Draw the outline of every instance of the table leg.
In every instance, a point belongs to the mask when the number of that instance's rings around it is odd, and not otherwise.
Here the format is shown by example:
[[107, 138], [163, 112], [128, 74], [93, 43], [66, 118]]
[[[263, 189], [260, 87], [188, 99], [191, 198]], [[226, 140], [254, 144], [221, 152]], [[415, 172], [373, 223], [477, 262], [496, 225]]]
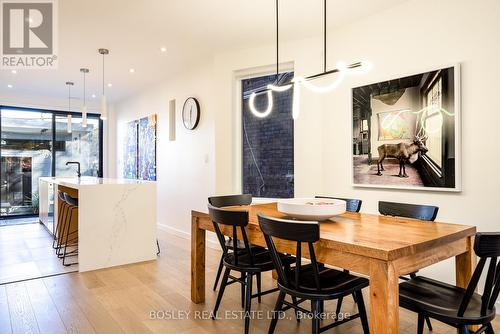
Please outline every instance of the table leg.
[[399, 334], [399, 284], [398, 275], [392, 263], [373, 259], [370, 264], [370, 334]]
[[192, 217], [191, 238], [191, 300], [196, 304], [205, 302], [205, 254], [206, 232], [198, 227], [198, 218]]
[[[456, 256], [455, 260], [456, 280], [456, 285], [463, 288], [466, 288], [472, 276], [476, 266], [476, 256], [473, 250], [474, 237], [467, 237], [467, 252]], [[470, 326], [470, 329], [477, 330], [479, 326]]]

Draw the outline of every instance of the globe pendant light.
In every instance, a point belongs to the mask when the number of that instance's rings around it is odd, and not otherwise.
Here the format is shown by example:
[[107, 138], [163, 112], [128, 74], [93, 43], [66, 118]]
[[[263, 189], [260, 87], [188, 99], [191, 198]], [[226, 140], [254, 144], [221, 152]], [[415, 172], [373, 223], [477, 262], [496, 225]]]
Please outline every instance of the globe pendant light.
[[83, 103], [81, 112], [82, 114], [82, 127], [87, 127], [87, 114], [86, 95], [86, 74], [89, 73], [89, 69], [85, 68], [81, 68], [80, 71], [83, 75]]
[[100, 116], [101, 120], [107, 120], [107, 99], [105, 95], [105, 56], [109, 54], [109, 50], [107, 49], [102, 48], [97, 51], [102, 55], [102, 86], [101, 107], [101, 114]]
[[66, 84], [68, 87], [68, 110], [69, 114], [67, 116], [67, 131], [68, 133], [72, 133], [72, 124], [71, 105], [71, 87], [75, 84], [72, 82], [66, 82]]

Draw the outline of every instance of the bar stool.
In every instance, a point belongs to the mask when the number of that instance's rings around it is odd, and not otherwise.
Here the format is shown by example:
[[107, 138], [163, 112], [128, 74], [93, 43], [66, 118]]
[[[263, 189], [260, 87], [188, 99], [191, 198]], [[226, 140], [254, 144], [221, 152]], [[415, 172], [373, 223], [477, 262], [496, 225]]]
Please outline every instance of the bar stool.
[[59, 239], [59, 233], [60, 235], [62, 228], [64, 220], [65, 222], [66, 209], [67, 209], [64, 195], [65, 193], [61, 191], [58, 191], [58, 211], [57, 220], [54, 232], [54, 238], [52, 247], [55, 249], [58, 249]]
[[69, 266], [77, 263], [78, 262], [66, 263], [67, 258], [77, 256], [78, 254], [78, 199], [72, 197], [65, 193], [63, 193], [61, 207], [61, 213], [58, 220], [58, 227], [56, 252], [59, 258], [62, 258], [63, 266]]

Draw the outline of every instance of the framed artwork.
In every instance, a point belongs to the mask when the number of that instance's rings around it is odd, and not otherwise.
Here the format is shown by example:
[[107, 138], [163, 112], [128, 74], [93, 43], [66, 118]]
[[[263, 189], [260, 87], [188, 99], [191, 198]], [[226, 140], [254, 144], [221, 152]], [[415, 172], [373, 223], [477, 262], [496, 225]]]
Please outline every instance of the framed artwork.
[[460, 117], [460, 66], [457, 64], [411, 75], [398, 77], [358, 87], [352, 88], [352, 158], [353, 186], [419, 190], [446, 191], [461, 191], [461, 171], [460, 150], [461, 146]]
[[124, 178], [156, 181], [156, 154], [157, 122], [156, 114], [126, 123], [126, 135], [124, 154]]

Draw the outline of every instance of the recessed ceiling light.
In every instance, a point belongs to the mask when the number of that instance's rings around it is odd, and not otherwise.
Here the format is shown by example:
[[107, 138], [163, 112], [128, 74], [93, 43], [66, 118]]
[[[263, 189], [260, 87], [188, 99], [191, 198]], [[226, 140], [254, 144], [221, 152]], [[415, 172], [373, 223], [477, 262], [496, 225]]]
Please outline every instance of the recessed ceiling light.
[[112, 83], [108, 83], [107, 85], [108, 87], [112, 87]]
[[7, 87], [9, 88], [13, 88], [13, 85], [12, 84], [8, 84]]
[[17, 74], [17, 70], [12, 70], [11, 73], [13, 74]]
[[135, 69], [134, 68], [130, 68], [129, 71], [131, 73], [135, 73]]
[[96, 94], [92, 94], [92, 96], [91, 94], [92, 98], [96, 98]]
[[160, 51], [164, 53], [165, 51], [166, 53], [167, 49], [166, 47], [162, 47], [161, 46]]

